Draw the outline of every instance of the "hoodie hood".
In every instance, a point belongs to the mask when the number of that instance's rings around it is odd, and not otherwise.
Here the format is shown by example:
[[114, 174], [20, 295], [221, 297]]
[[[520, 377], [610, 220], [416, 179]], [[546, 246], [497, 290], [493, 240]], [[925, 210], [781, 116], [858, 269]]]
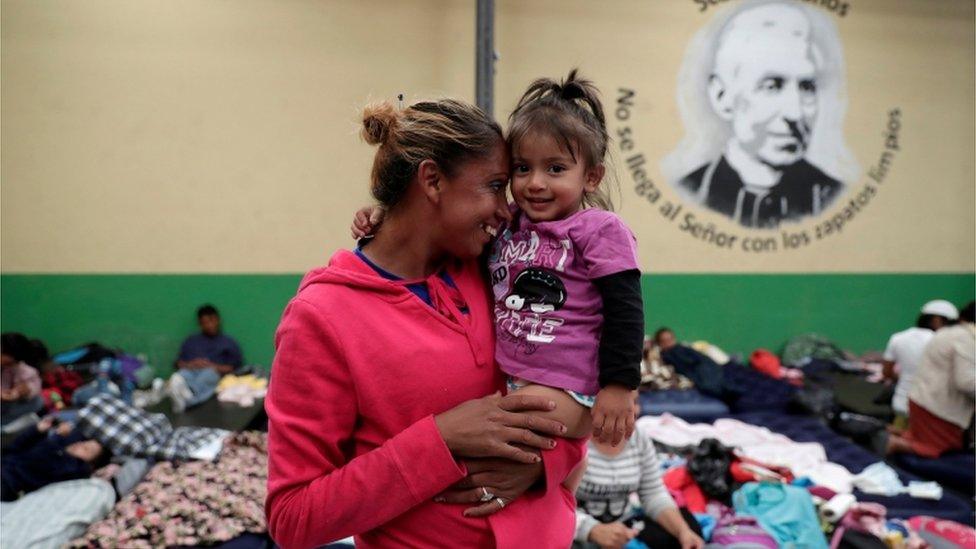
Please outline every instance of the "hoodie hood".
[[[300, 283], [299, 294], [318, 284], [331, 284], [369, 292], [389, 302], [396, 303], [416, 299], [407, 285], [423, 282], [427, 284], [431, 300], [430, 306], [422, 308], [441, 323], [452, 326], [454, 330], [464, 333], [479, 366], [485, 367], [493, 365], [493, 326], [487, 292], [475, 263], [467, 267], [459, 262], [449, 263], [445, 269], [457, 286], [447, 285], [436, 272], [425, 279], [390, 280], [381, 276], [369, 265], [351, 251], [339, 250], [330, 260], [328, 265], [308, 272]], [[483, 325], [487, 331], [488, 345], [478, 339]], [[462, 312], [467, 307], [468, 313]]]
[[[389, 301], [400, 301], [410, 298], [413, 294], [407, 286], [412, 284], [426, 283], [435, 301], [434, 309], [442, 309], [437, 304], [436, 294], [442, 294], [441, 299], [449, 299], [458, 306], [464, 306], [457, 291], [447, 286], [436, 272], [425, 278], [413, 279], [391, 280], [382, 276], [353, 252], [346, 250], [339, 250], [333, 255], [327, 266], [312, 270], [305, 275], [299, 287], [299, 293], [314, 284], [334, 284], [372, 292]], [[445, 266], [446, 273], [456, 280], [460, 274], [461, 266], [458, 261]]]
[[352, 252], [347, 250], [340, 250], [332, 256], [327, 266], [311, 270], [303, 278], [299, 287], [299, 292], [314, 284], [335, 284], [384, 294], [390, 298], [401, 298], [409, 292], [405, 285], [423, 280], [391, 280], [384, 278]]

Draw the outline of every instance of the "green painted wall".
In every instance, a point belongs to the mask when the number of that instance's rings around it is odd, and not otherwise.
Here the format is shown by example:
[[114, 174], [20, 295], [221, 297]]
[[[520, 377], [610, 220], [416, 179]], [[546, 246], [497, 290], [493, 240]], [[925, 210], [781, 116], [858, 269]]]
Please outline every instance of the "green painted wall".
[[[747, 353], [760, 346], [778, 351], [788, 336], [815, 331], [856, 352], [882, 348], [890, 334], [913, 323], [918, 307], [929, 299], [944, 298], [960, 304], [976, 295], [976, 276], [969, 274], [815, 274], [811, 275], [703, 274], [645, 275], [643, 281], [648, 333], [664, 324], [676, 330], [681, 340], [706, 339], [731, 352]], [[239, 340], [248, 363], [269, 365], [273, 355], [273, 334], [283, 308], [296, 289], [301, 275], [0, 275], [0, 330], [19, 331], [43, 339], [54, 352], [94, 340], [135, 353], [144, 352], [160, 373], [167, 373], [183, 338], [196, 330], [195, 308], [208, 301], [221, 309], [226, 332]]]
[[18, 331], [45, 341], [52, 353], [92, 341], [122, 348], [131, 353], [145, 353], [158, 372], [165, 374], [170, 370], [181, 343], [186, 336], [197, 331], [195, 312], [198, 306], [210, 302], [221, 312], [225, 332], [237, 339], [241, 346], [246, 363], [269, 365], [273, 354], [273, 334], [284, 306], [297, 289], [301, 275], [195, 275], [0, 275], [0, 325], [3, 331]]
[[976, 296], [976, 276], [969, 274], [700, 274], [650, 275], [643, 278], [645, 302], [646, 332], [652, 333], [664, 324], [673, 329], [681, 340], [706, 339], [728, 351], [747, 354], [760, 346], [779, 353], [788, 337], [804, 333], [816, 332], [857, 353], [869, 350], [883, 350], [890, 334], [914, 324], [922, 303], [940, 297], [961, 306]]

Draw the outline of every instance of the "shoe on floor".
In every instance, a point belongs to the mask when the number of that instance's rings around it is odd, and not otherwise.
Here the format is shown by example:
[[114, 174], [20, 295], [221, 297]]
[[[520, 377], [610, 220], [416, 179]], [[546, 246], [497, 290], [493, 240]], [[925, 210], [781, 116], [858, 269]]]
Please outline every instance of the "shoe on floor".
[[192, 393], [185, 380], [182, 376], [177, 373], [171, 376], [167, 385], [166, 392], [171, 399], [173, 412], [178, 414], [183, 412], [186, 408], [187, 401], [192, 397]]

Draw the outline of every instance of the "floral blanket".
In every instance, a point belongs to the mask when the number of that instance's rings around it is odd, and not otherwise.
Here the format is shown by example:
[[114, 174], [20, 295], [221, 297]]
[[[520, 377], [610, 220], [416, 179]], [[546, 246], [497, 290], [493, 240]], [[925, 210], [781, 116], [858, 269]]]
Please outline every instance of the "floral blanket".
[[151, 469], [144, 480], [128, 495], [118, 502], [106, 518], [91, 525], [82, 537], [70, 542], [69, 548], [152, 548], [168, 546], [208, 545], [224, 542], [247, 532], [262, 533], [266, 531], [264, 514], [267, 474], [267, 434], [258, 432], [246, 432], [228, 436], [218, 461], [160, 462]]

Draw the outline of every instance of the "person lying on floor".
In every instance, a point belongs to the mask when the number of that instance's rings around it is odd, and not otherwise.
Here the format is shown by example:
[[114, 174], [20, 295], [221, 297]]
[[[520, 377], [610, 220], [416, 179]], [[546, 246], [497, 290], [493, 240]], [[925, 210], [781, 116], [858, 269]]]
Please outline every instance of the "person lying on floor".
[[3, 454], [0, 467], [0, 501], [14, 501], [22, 494], [31, 492], [49, 484], [62, 481], [89, 477], [93, 471], [108, 463], [111, 453], [97, 441], [85, 438], [67, 422], [60, 423], [53, 433], [49, 433], [55, 422], [55, 416], [49, 415], [34, 426], [21, 434]]
[[222, 376], [234, 372], [242, 365], [242, 354], [236, 341], [221, 332], [221, 320], [218, 310], [213, 306], [208, 304], [200, 307], [196, 313], [201, 332], [189, 337], [183, 342], [175, 367], [179, 370], [170, 377], [168, 392], [173, 404], [173, 410], [178, 413], [204, 402], [213, 396]]
[[43, 408], [43, 402], [40, 397], [41, 389], [41, 381], [38, 371], [27, 363], [34, 351], [29, 339], [21, 333], [5, 333], [0, 336], [0, 424], [5, 425], [32, 412], [37, 412]]
[[673, 367], [677, 373], [690, 379], [701, 393], [710, 396], [729, 402], [733, 401], [741, 395], [742, 390], [725, 381], [723, 368], [706, 355], [690, 347], [678, 343], [674, 331], [669, 328], [663, 327], [657, 330], [654, 335], [654, 341], [660, 350], [660, 355], [663, 362]]
[[[635, 433], [622, 444], [615, 447], [594, 438], [589, 441], [588, 465], [576, 493], [577, 503], [574, 549], [621, 547], [635, 537], [653, 549], [699, 549], [704, 546], [699, 523], [687, 509], [678, 509], [662, 480], [662, 471], [651, 439]], [[628, 516], [630, 493], [638, 493], [644, 513], [643, 517]], [[636, 397], [633, 404], [635, 417], [641, 412]], [[645, 523], [643, 529], [639, 530], [631, 526], [638, 521]]]
[[964, 449], [964, 433], [972, 422], [976, 400], [976, 328], [974, 321], [976, 305], [971, 301], [959, 314], [959, 323], [937, 331], [924, 349], [909, 395], [908, 405], [909, 413], [907, 430], [890, 434], [886, 449], [887, 453], [911, 453], [928, 458], [937, 458], [947, 452]]

